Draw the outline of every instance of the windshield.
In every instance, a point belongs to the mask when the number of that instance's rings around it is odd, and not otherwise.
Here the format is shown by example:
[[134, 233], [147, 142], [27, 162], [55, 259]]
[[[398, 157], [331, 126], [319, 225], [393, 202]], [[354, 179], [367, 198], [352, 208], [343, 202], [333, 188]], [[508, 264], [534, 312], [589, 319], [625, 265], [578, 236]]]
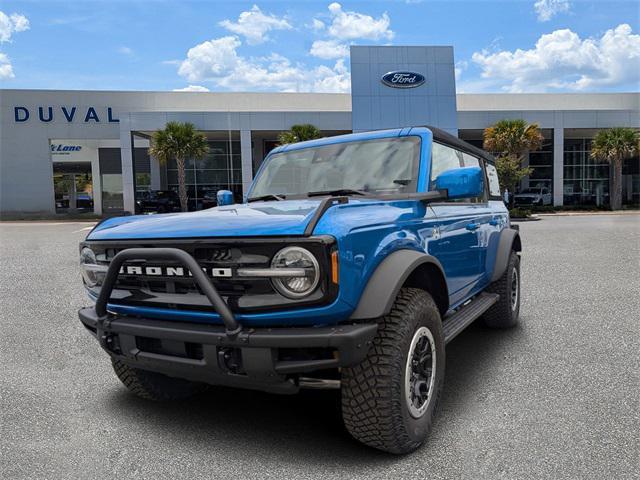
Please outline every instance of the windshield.
[[529, 189], [525, 189], [520, 193], [525, 194], [540, 194], [542, 190], [538, 189], [530, 188]]
[[315, 192], [326, 192], [342, 190], [356, 190], [378, 194], [383, 194], [416, 191], [420, 146], [420, 137], [388, 138], [355, 142], [348, 142], [285, 152], [272, 155], [256, 179], [251, 194], [251, 198], [273, 195], [284, 197], [291, 195], [304, 195]]

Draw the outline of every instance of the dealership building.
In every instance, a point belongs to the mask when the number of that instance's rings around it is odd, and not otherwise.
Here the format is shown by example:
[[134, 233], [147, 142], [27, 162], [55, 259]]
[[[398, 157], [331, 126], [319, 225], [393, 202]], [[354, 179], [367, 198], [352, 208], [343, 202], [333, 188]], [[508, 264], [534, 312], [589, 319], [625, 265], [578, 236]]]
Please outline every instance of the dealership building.
[[[151, 190], [177, 189], [176, 163], [161, 164], [147, 153], [150, 136], [170, 121], [190, 122], [206, 135], [211, 149], [206, 158], [188, 162], [187, 179], [191, 208], [202, 208], [217, 189], [231, 189], [239, 199], [249, 185], [264, 156], [277, 144], [278, 134], [296, 124], [311, 123], [327, 135], [429, 124], [442, 128], [477, 146], [482, 146], [482, 130], [499, 120], [520, 118], [538, 124], [546, 140], [540, 150], [530, 153], [524, 161], [534, 169], [522, 186], [549, 190], [554, 205], [607, 205], [609, 189], [609, 165], [590, 159], [590, 141], [599, 130], [619, 126], [640, 128], [640, 93], [546, 94], [456, 94], [453, 47], [355, 47], [351, 48], [351, 94], [299, 93], [141, 92], [103, 91], [0, 90], [0, 214], [60, 214], [92, 211], [101, 216], [135, 211], [136, 199]], [[640, 159], [626, 160], [623, 170], [623, 204], [638, 205], [640, 193]]]

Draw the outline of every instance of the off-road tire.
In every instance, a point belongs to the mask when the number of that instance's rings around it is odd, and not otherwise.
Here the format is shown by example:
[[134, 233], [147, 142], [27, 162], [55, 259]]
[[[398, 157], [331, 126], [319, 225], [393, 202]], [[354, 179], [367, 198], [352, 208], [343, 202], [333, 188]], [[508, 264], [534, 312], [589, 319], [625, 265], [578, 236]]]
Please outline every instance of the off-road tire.
[[[401, 454], [410, 452], [421, 446], [430, 430], [443, 385], [445, 368], [445, 346], [440, 315], [437, 307], [431, 296], [426, 291], [413, 288], [402, 288], [398, 294], [390, 313], [378, 320], [378, 331], [366, 357], [360, 364], [342, 370], [341, 380], [343, 420], [346, 428], [353, 437], [367, 445], [390, 453]], [[409, 351], [414, 334], [421, 327], [426, 327], [433, 336], [436, 354], [435, 379], [426, 409], [420, 418], [415, 418], [410, 414], [406, 399], [405, 373]]]
[[207, 386], [203, 384], [181, 379], [170, 377], [159, 373], [133, 368], [118, 360], [112, 359], [113, 368], [116, 374], [123, 384], [133, 393], [138, 396], [147, 400], [158, 401], [167, 401], [183, 399], [190, 397], [205, 390]]
[[[495, 293], [500, 296], [499, 300], [483, 315], [482, 320], [485, 326], [492, 328], [509, 328], [513, 327], [518, 323], [520, 307], [520, 288], [521, 284], [520, 267], [520, 257], [515, 251], [511, 251], [509, 261], [506, 269], [502, 276], [485, 290], [491, 293]], [[515, 269], [517, 276], [517, 301], [514, 309], [512, 302], [512, 281]]]

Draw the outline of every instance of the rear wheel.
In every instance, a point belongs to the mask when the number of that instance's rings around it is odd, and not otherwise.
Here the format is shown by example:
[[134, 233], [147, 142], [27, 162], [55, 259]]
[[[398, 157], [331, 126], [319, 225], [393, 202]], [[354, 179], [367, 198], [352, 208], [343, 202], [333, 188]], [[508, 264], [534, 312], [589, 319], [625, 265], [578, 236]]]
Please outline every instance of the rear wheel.
[[390, 313], [379, 320], [378, 332], [364, 361], [353, 367], [342, 369], [342, 411], [346, 428], [356, 439], [367, 445], [387, 452], [399, 454], [413, 451], [423, 443], [431, 427], [443, 385], [445, 366], [444, 340], [439, 312], [431, 296], [423, 290], [404, 287], [399, 293]]
[[515, 326], [519, 320], [521, 280], [520, 273], [520, 257], [515, 251], [511, 251], [509, 261], [504, 274], [487, 288], [487, 292], [496, 293], [501, 297], [483, 316], [483, 321], [486, 326], [492, 328], [509, 328]]
[[121, 381], [131, 392], [140, 397], [148, 400], [159, 401], [164, 401], [177, 400], [187, 398], [203, 391], [207, 388], [207, 385], [186, 380], [170, 377], [159, 373], [133, 368], [118, 360], [112, 359], [112, 363], [115, 373]]

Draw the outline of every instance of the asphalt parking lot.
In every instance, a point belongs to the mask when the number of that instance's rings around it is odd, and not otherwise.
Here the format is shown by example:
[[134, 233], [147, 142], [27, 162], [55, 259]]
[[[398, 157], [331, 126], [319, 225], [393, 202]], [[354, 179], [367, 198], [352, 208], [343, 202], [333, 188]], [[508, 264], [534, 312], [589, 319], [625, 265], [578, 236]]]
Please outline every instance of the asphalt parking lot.
[[133, 397], [117, 380], [105, 355], [77, 321], [76, 310], [87, 303], [77, 269], [77, 243], [86, 236], [86, 223], [0, 223], [0, 368], [0, 477], [8, 479], [29, 478], [368, 478], [637, 478], [640, 461], [640, 215], [551, 217], [520, 224], [524, 244], [522, 325], [509, 331], [490, 331], [474, 325], [448, 346], [445, 389], [434, 429], [426, 446], [413, 454], [399, 458], [371, 450], [350, 439], [342, 425], [337, 392], [309, 392], [287, 397], [217, 388], [195, 399], [171, 404], [154, 404]]

